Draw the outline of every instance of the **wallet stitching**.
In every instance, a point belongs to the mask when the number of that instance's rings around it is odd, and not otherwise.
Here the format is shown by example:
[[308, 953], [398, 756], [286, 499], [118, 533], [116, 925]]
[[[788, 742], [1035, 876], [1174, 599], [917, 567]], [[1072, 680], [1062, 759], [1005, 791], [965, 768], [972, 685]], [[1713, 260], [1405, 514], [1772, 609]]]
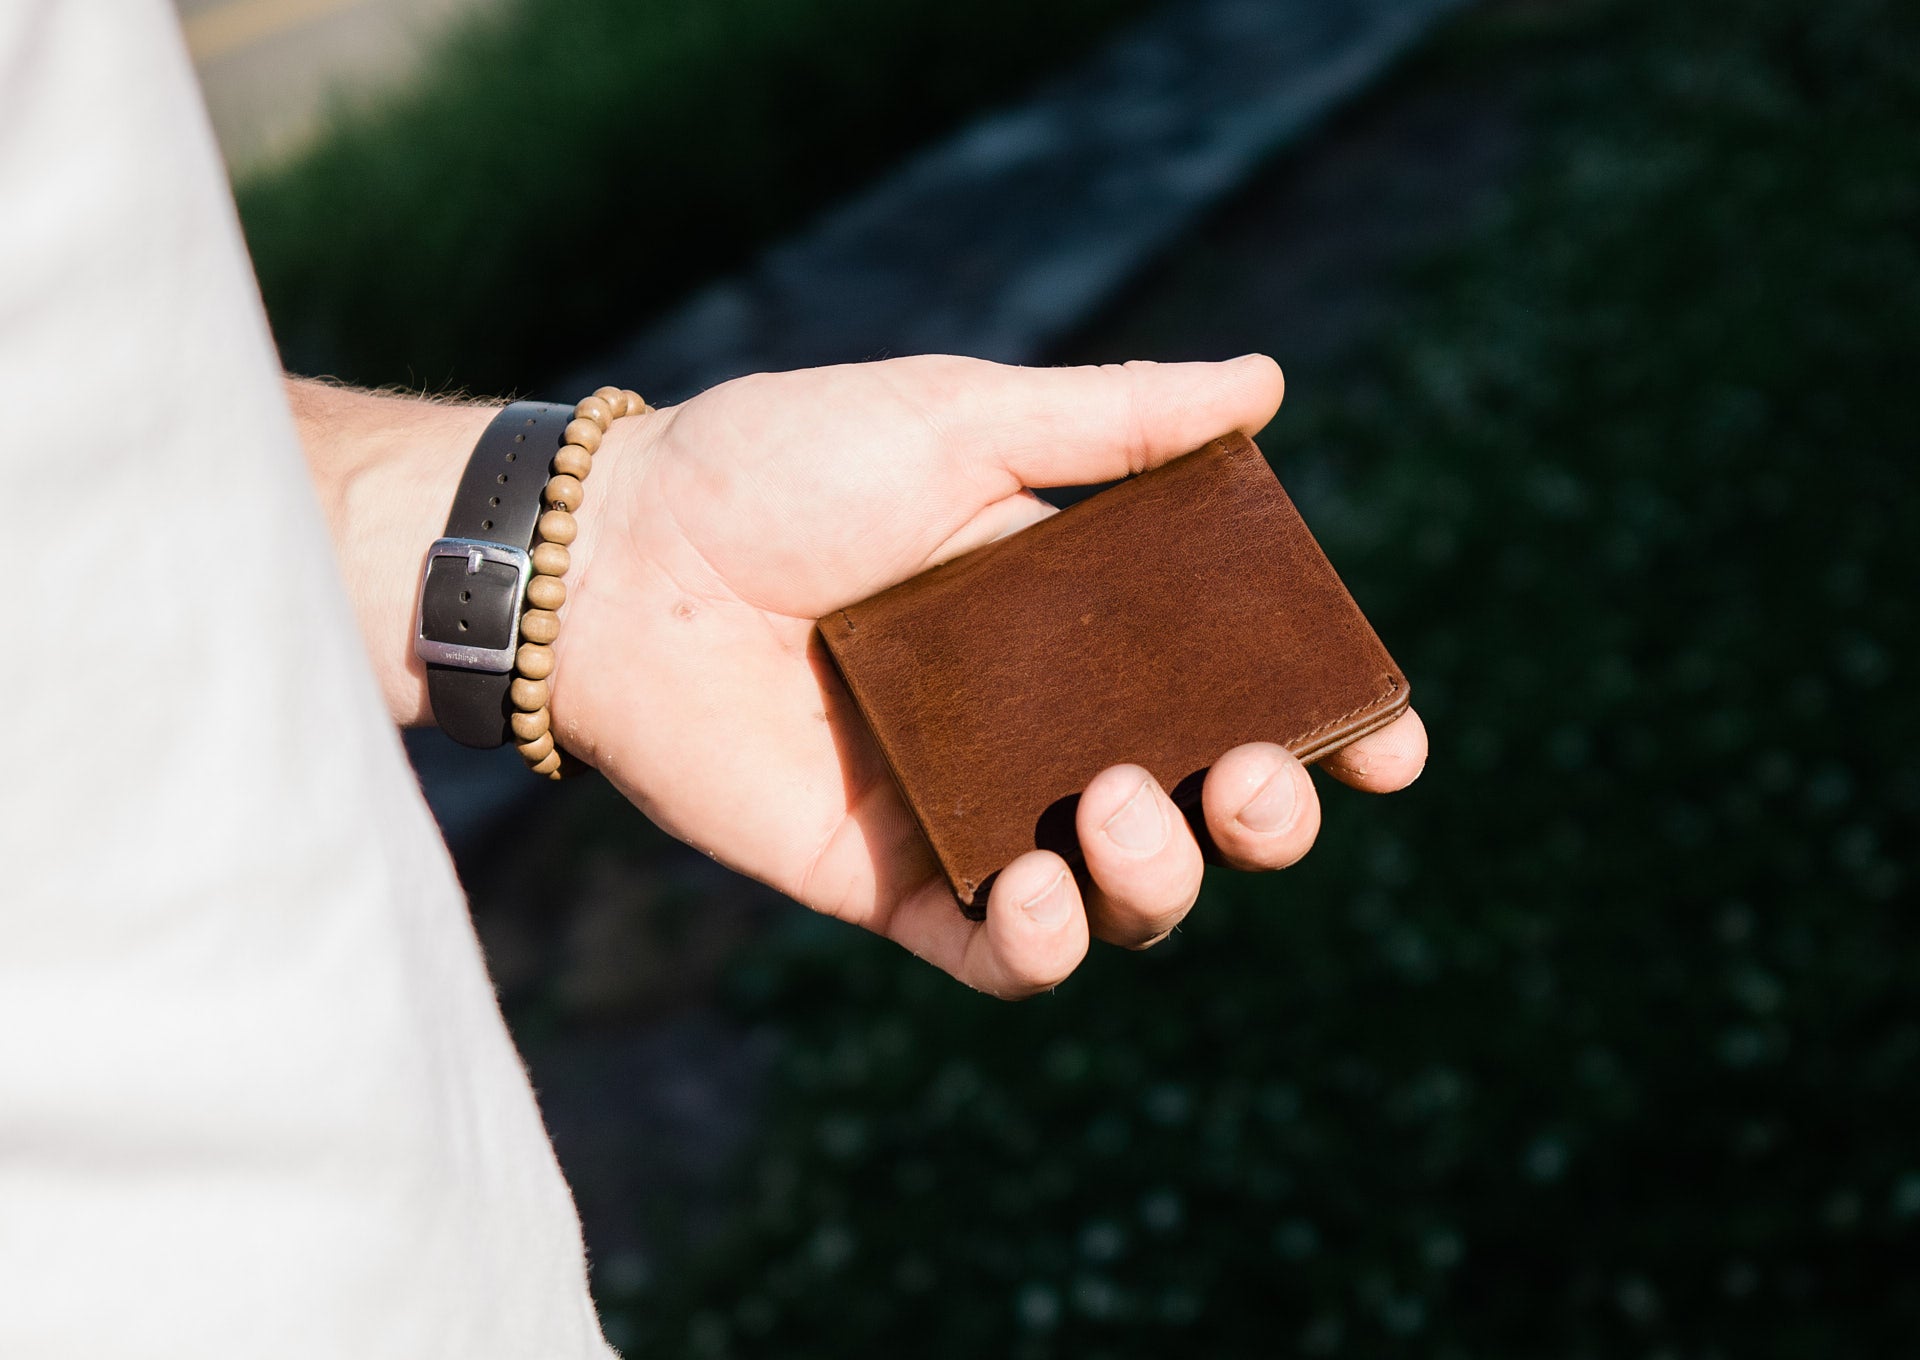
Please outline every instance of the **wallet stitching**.
[[1400, 688], [1400, 683], [1394, 676], [1388, 676], [1386, 689], [1370, 700], [1344, 713], [1326, 721], [1314, 728], [1291, 739], [1286, 744], [1289, 748], [1311, 740], [1391, 698]]

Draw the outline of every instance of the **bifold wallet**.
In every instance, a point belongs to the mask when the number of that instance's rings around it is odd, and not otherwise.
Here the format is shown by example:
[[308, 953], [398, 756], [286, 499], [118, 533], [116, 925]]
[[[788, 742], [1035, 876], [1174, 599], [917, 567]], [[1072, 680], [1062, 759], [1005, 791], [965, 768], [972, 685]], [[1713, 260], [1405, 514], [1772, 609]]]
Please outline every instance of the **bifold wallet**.
[[1409, 702], [1407, 682], [1348, 593], [1255, 444], [1237, 434], [1116, 485], [1016, 534], [941, 565], [819, 621], [823, 639], [963, 908], [981, 916], [991, 876], [1036, 846], [1058, 850], [1081, 868], [1073, 819], [1079, 793], [1096, 773], [1118, 762], [1145, 766], [1200, 831], [1200, 783], [1210, 765], [1236, 744], [1269, 740], [1310, 762], [1391, 721]]

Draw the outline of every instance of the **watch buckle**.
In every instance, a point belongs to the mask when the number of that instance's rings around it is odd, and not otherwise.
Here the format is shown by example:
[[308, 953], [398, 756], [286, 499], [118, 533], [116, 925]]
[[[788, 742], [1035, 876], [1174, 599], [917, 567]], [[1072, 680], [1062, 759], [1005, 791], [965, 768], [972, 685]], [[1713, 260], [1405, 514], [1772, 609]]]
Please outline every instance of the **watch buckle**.
[[[519, 636], [521, 608], [532, 570], [529, 550], [493, 541], [449, 537], [435, 540], [428, 548], [423, 567], [415, 625], [414, 652], [425, 663], [502, 674], [514, 669]], [[491, 562], [511, 566], [517, 571], [518, 583], [506, 646], [498, 648], [479, 647], [427, 637], [426, 627], [426, 597], [432, 565], [437, 558], [465, 559], [465, 575], [477, 574], [484, 563]]]

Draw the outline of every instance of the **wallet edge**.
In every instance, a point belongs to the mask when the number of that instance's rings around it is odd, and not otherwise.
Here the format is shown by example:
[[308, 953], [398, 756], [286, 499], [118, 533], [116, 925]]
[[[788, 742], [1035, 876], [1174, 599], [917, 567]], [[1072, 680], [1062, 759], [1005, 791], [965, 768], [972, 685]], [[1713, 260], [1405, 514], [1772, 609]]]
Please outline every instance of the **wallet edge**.
[[958, 872], [957, 862], [923, 815], [919, 803], [902, 777], [896, 763], [893, 743], [876, 723], [872, 710], [862, 696], [862, 688], [845, 667], [827, 624], [830, 619], [840, 617], [850, 626], [845, 609], [834, 611], [816, 623], [825, 650], [836, 675], [847, 692], [880, 753], [889, 778], [934, 856], [947, 883], [965, 913], [978, 919], [984, 918], [984, 908], [975, 916], [974, 902], [980, 888], [987, 880], [977, 883]]
[[1340, 719], [1328, 730], [1324, 728], [1308, 734], [1314, 740], [1303, 748], [1287, 747], [1304, 764], [1311, 764], [1364, 737], [1389, 725], [1411, 707], [1411, 685], [1397, 667], [1387, 675], [1391, 685], [1388, 692]]

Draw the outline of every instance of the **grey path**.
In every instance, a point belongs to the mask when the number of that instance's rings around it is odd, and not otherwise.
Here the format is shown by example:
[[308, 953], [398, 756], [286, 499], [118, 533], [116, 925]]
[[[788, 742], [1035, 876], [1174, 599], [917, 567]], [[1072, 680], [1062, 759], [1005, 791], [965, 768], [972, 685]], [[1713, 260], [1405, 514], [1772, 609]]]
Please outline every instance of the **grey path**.
[[[1286, 369], [1289, 406], [1314, 395], [1369, 360], [1368, 348], [1400, 324], [1407, 297], [1402, 271], [1465, 235], [1491, 209], [1525, 153], [1524, 110], [1532, 77], [1524, 69], [1457, 63], [1443, 75], [1399, 83], [1390, 98], [1370, 102], [1231, 197], [1072, 336], [1049, 351], [1049, 362], [1102, 364], [1139, 356], [1165, 360], [1217, 359], [1254, 351], [1273, 355]], [[1263, 442], [1270, 457], [1298, 466], [1286, 410]]]
[[1072, 330], [1220, 198], [1243, 183], [1264, 160], [1360, 92], [1458, 0], [1191, 0], [1166, 6], [1025, 104], [984, 119], [925, 152], [797, 238], [770, 250], [750, 273], [706, 288], [677, 311], [577, 375], [567, 389], [589, 390], [605, 381], [637, 384], [658, 401], [672, 401], [742, 373], [905, 353], [950, 352], [1025, 363]]

